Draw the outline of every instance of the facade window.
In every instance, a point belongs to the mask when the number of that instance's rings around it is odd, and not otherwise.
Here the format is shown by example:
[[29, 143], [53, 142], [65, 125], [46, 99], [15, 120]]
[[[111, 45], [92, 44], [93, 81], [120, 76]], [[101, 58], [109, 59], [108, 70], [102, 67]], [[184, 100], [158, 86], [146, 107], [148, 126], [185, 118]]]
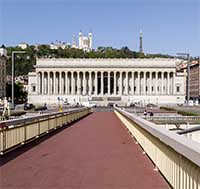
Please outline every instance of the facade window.
[[36, 90], [36, 86], [32, 86], [32, 92], [35, 92]]
[[180, 91], [180, 86], [177, 86], [176, 89], [177, 93], [181, 92]]

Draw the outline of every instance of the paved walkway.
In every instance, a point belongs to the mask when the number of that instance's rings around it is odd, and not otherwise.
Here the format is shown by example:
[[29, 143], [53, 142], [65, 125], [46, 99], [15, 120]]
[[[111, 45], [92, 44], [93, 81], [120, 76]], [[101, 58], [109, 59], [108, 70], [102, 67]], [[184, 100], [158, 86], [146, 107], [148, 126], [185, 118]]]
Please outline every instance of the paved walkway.
[[1, 189], [162, 189], [169, 188], [166, 182], [159, 173], [160, 172], [153, 171], [153, 166], [151, 162], [146, 156], [142, 154], [142, 151], [127, 132], [123, 125], [113, 112], [96, 112], [75, 123], [70, 127], [65, 129], [26, 151], [10, 161], [2, 165], [0, 175], [0, 179]]

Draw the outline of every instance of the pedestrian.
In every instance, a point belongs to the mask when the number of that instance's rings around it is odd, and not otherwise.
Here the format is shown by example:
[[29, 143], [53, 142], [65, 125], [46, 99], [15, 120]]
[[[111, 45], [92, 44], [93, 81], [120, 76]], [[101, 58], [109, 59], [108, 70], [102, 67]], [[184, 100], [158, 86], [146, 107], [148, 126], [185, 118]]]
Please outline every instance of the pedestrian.
[[153, 112], [150, 112], [150, 116], [154, 116]]

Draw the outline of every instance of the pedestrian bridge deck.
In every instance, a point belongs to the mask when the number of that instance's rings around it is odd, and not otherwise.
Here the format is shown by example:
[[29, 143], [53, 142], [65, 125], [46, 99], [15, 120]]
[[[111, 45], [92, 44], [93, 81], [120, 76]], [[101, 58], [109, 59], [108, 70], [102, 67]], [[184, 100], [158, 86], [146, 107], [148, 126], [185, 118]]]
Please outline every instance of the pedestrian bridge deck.
[[170, 188], [158, 171], [154, 171], [154, 166], [147, 156], [143, 154], [141, 149], [130, 136], [122, 123], [113, 112], [96, 112], [75, 123], [71, 126], [58, 132], [42, 142], [37, 142], [30, 148], [20, 153], [15, 150], [1, 159], [0, 182], [0, 188], [5, 189], [9, 188], [32, 189], [80, 189], [113, 189], [111, 188], [120, 189], [161, 189]]

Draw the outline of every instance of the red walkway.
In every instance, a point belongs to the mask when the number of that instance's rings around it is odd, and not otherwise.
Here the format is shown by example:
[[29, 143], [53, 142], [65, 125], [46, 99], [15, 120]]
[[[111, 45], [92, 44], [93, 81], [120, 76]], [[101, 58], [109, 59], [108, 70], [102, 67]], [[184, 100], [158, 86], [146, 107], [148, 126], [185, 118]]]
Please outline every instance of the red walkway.
[[153, 166], [149, 159], [144, 155], [142, 153], [141, 149], [136, 145], [119, 120], [113, 112], [99, 112], [92, 114], [68, 128], [58, 133], [23, 153], [12, 160], [2, 165], [0, 177], [1, 189], [86, 189], [162, 189], [169, 188], [165, 181], [159, 173], [160, 172], [153, 171]]

